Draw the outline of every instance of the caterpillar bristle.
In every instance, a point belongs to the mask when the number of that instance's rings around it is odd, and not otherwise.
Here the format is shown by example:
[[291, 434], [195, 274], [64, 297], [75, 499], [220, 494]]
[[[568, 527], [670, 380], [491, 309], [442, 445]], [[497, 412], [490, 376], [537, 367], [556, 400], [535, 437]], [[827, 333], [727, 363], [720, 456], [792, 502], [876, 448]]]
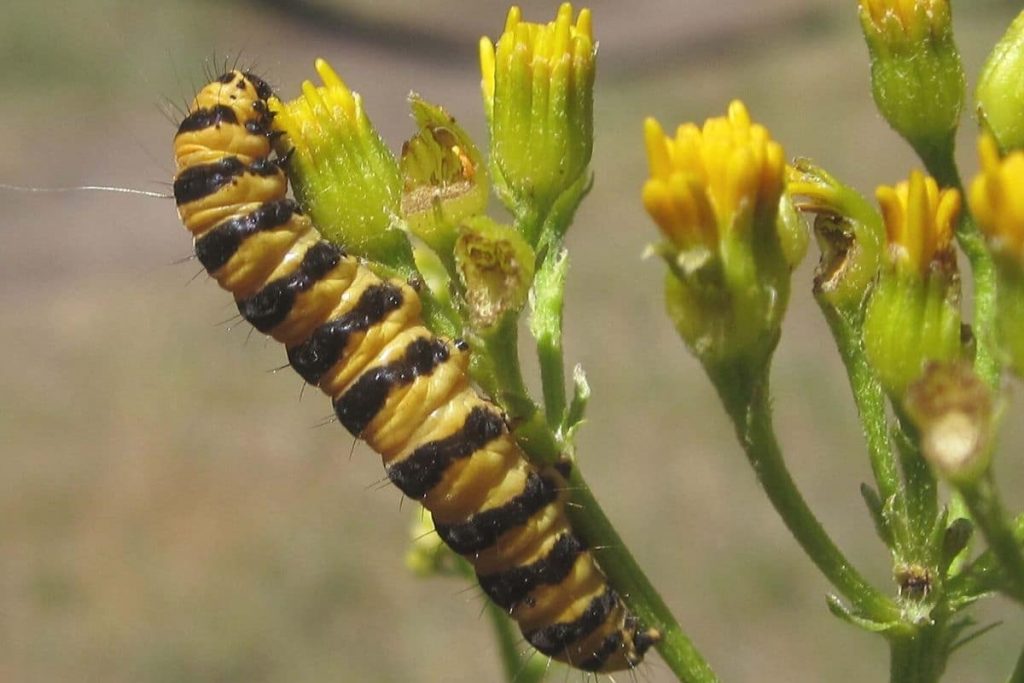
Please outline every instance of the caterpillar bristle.
[[[286, 155], [272, 156], [272, 141], [279, 136], [266, 102], [272, 94], [269, 84], [249, 71], [231, 68], [199, 90], [180, 123], [174, 141], [175, 160], [174, 195], [181, 220], [193, 236], [196, 255], [210, 276], [234, 296], [240, 313], [255, 329], [285, 344], [289, 365], [308, 383], [317, 386], [331, 398], [336, 419], [383, 457], [387, 480], [431, 512], [438, 536], [476, 569], [481, 592], [518, 622], [525, 640], [537, 652], [592, 673], [633, 669], [656, 639], [655, 631], [642, 629], [600, 569], [592, 549], [574, 533], [566, 513], [569, 470], [565, 466], [540, 468], [530, 463], [511, 434], [504, 413], [473, 390], [468, 377], [468, 344], [434, 335], [421, 321], [419, 293], [407, 281], [382, 279], [337, 245], [327, 242], [287, 194]], [[340, 80], [325, 62], [317, 62], [322, 77]]]

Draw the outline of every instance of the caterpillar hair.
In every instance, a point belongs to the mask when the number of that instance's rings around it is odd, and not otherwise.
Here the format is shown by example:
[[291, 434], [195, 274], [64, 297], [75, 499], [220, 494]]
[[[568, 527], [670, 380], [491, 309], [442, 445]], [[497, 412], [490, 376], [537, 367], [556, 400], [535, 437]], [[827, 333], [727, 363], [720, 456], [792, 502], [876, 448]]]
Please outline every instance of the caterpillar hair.
[[200, 89], [173, 139], [176, 168], [173, 189], [180, 218], [193, 237], [196, 256], [211, 276], [234, 296], [241, 315], [256, 328], [285, 345], [290, 365], [308, 382], [329, 395], [340, 423], [382, 456], [388, 478], [406, 495], [421, 502], [431, 514], [440, 538], [474, 567], [483, 591], [518, 623], [526, 640], [541, 653], [586, 671], [609, 672], [636, 667], [659, 636], [655, 629], [643, 629], [611, 586], [584, 540], [574, 533], [565, 511], [567, 481], [557, 470], [531, 465], [510, 432], [504, 414], [469, 384], [467, 344], [436, 336], [422, 324], [418, 293], [405, 281], [382, 279], [339, 246], [324, 239], [287, 193], [287, 177], [271, 148], [277, 133], [267, 104], [272, 89], [254, 74], [233, 69]]

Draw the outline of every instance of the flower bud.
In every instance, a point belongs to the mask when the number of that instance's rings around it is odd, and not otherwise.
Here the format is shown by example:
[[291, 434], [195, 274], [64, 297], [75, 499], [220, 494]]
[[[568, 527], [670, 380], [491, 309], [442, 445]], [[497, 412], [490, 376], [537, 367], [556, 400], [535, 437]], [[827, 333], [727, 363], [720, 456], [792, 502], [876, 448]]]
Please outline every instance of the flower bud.
[[278, 144], [279, 153], [288, 159], [287, 170], [296, 197], [325, 238], [342, 246], [350, 253], [409, 272], [413, 270], [411, 252], [407, 237], [397, 226], [402, 190], [398, 164], [369, 121], [358, 94], [351, 91], [326, 61], [318, 58], [314, 66], [324, 85], [315, 87], [309, 80], [302, 84], [302, 96], [286, 103], [272, 98], [269, 105], [274, 113], [274, 129], [285, 134]]
[[871, 58], [872, 91], [877, 107], [895, 131], [907, 140], [925, 161], [951, 156], [955, 133], [963, 104], [965, 80], [960, 57], [954, 42], [949, 0], [860, 0], [860, 20]]
[[691, 123], [679, 127], [674, 138], [668, 137], [653, 118], [644, 123], [651, 176], [642, 188], [644, 205], [666, 239], [653, 250], [664, 258], [670, 270], [666, 285], [668, 310], [682, 338], [705, 364], [731, 363], [743, 360], [758, 364], [766, 363], [776, 343], [789, 292], [791, 267], [779, 233], [778, 214], [783, 185], [784, 165], [782, 149], [761, 125], [753, 124], [742, 102], [732, 102], [726, 117], [709, 119], [701, 129]]
[[975, 94], [978, 116], [983, 128], [993, 135], [1002, 151], [1024, 149], [1024, 11], [1012, 23], [1006, 33], [990, 54], [982, 71]]
[[555, 21], [545, 24], [522, 22], [520, 8], [514, 7], [509, 11], [504, 32], [495, 43], [484, 37], [479, 44], [484, 103], [490, 126], [492, 162], [495, 168], [495, 181], [511, 208], [527, 205], [546, 209], [565, 191], [582, 179], [589, 165], [593, 143], [593, 87], [595, 71], [596, 45], [593, 39], [590, 10], [582, 9], [573, 24], [573, 5], [565, 3], [560, 6]]
[[865, 351], [883, 387], [894, 397], [901, 397], [910, 383], [920, 375], [927, 360], [954, 360], [961, 354], [961, 332], [959, 279], [953, 242], [953, 231], [960, 209], [960, 194], [954, 189], [939, 190], [935, 180], [915, 171], [907, 182], [901, 182], [895, 187], [879, 187], [877, 194], [886, 228], [888, 248], [885, 264], [869, 300], [863, 330]]
[[969, 198], [971, 209], [986, 239], [994, 258], [998, 279], [996, 310], [996, 324], [999, 342], [1010, 366], [1020, 376], [1024, 376], [1024, 150], [1014, 151], [1004, 157], [1000, 156], [996, 140], [985, 133], [979, 141], [980, 173], [971, 185]]

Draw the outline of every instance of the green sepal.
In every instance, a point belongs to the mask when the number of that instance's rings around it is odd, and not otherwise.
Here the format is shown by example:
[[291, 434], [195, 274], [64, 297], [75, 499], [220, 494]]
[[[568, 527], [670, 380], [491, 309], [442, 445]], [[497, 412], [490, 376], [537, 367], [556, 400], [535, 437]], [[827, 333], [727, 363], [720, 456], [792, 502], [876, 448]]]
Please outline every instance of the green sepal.
[[961, 321], [959, 307], [959, 282], [955, 272], [932, 270], [923, 279], [915, 274], [902, 274], [893, 268], [887, 268], [882, 273], [868, 303], [863, 329], [864, 344], [868, 359], [885, 390], [898, 401], [909, 385], [920, 376], [927, 361], [956, 360], [961, 354]]

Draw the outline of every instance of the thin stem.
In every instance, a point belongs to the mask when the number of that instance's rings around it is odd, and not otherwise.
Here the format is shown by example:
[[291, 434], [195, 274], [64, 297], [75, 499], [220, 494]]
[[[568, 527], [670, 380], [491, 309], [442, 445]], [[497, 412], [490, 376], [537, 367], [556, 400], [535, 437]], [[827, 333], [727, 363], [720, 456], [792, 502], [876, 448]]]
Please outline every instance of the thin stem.
[[559, 430], [565, 420], [567, 403], [562, 338], [562, 329], [565, 279], [568, 263], [565, 251], [549, 251], [543, 258], [535, 278], [533, 308], [530, 318], [530, 330], [536, 340], [547, 424], [554, 430]]
[[598, 548], [600, 565], [611, 583], [623, 598], [630, 610], [639, 617], [642, 624], [657, 629], [661, 634], [661, 640], [655, 646], [672, 672], [684, 683], [711, 683], [718, 680], [707, 663], [684, 632], [667, 606], [640, 567], [597, 501], [583, 477], [579, 467], [575, 466], [569, 476], [571, 505], [567, 506], [567, 512], [575, 530], [581, 533], [591, 547]]
[[990, 474], [969, 485], [960, 486], [959, 489], [975, 522], [981, 530], [991, 550], [1001, 567], [1007, 594], [1019, 601], [1024, 602], [1024, 556], [1020, 543], [1001, 503], [997, 490]]
[[730, 367], [708, 371], [733, 422], [740, 442], [766, 494], [787, 527], [813, 562], [831, 583], [864, 615], [879, 623], [899, 619], [899, 611], [893, 601], [869, 584], [835, 545], [805, 502], [790, 474], [782, 457], [772, 424], [767, 370], [743, 371]]
[[899, 469], [889, 441], [884, 393], [866, 357], [859, 332], [859, 326], [847, 315], [823, 302], [819, 302], [833, 335], [846, 370], [867, 446], [871, 468], [879, 495], [884, 504], [894, 503], [893, 509], [903, 510], [903, 504]]
[[920, 454], [920, 437], [910, 420], [897, 408], [897, 423], [895, 439], [898, 448], [905, 481], [905, 500], [907, 520], [911, 534], [913, 561], [934, 564], [936, 548], [930, 546], [931, 536], [938, 513], [938, 502], [937, 481], [931, 469]]

